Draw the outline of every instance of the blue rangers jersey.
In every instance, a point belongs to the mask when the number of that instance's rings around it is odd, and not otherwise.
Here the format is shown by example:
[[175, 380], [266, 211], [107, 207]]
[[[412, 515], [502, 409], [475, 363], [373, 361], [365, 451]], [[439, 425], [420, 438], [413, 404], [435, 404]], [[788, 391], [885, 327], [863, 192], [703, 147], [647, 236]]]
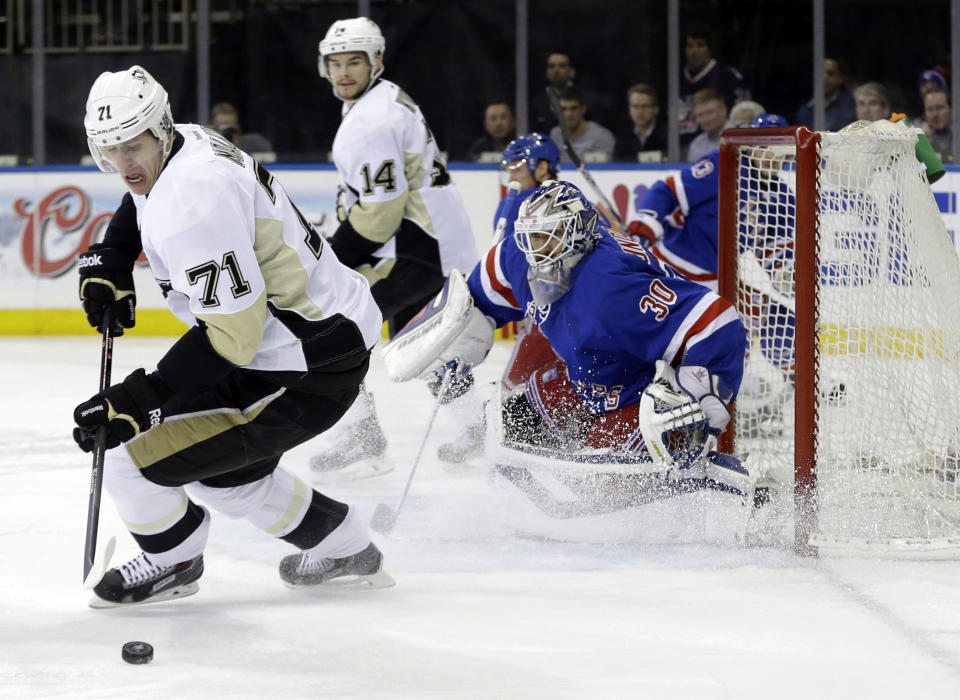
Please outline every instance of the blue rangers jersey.
[[658, 239], [652, 248], [654, 254], [684, 274], [687, 278], [707, 285], [716, 291], [718, 250], [717, 226], [718, 216], [718, 151], [713, 151], [676, 176], [671, 176], [656, 183], [648, 192], [640, 204], [639, 220], [653, 230]]
[[[655, 255], [691, 279], [703, 283], [716, 291], [718, 267], [718, 177], [719, 151], [714, 151], [681, 172], [656, 183], [640, 203], [639, 220], [653, 230], [658, 239], [652, 248]], [[763, 251], [761, 261], [765, 268], [780, 267], [792, 258], [792, 230], [795, 219], [795, 199], [787, 183], [774, 172], [765, 173], [767, 177], [757, 177], [758, 169], [744, 163], [740, 173], [740, 189], [743, 205], [739, 213], [739, 233], [741, 244], [751, 249]]]
[[489, 250], [470, 275], [468, 284], [479, 309], [501, 325], [530, 315], [568, 367], [569, 376], [586, 407], [597, 416], [639, 401], [641, 391], [653, 380], [656, 361], [662, 358], [675, 367], [683, 364], [704, 365], [716, 374], [736, 393], [741, 382], [746, 346], [745, 329], [731, 305], [710, 290], [675, 273], [651, 256], [647, 250], [626, 235], [601, 226], [601, 236], [596, 249], [586, 255], [572, 271], [569, 291], [550, 305], [535, 306], [527, 279], [528, 263], [511, 235]]

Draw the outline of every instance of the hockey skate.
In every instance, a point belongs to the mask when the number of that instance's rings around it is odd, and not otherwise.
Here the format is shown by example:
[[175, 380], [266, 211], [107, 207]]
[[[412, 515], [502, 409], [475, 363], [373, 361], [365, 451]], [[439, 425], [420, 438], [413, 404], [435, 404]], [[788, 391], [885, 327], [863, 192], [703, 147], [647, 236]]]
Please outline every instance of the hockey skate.
[[365, 549], [358, 553], [342, 558], [315, 558], [309, 550], [284, 557], [279, 564], [279, 575], [287, 585], [294, 588], [319, 585], [382, 588], [395, 585], [393, 578], [383, 570], [383, 556], [379, 549], [371, 542]]
[[125, 564], [109, 570], [100, 582], [93, 588], [94, 596], [89, 603], [90, 607], [103, 608], [150, 603], [190, 596], [198, 591], [198, 580], [203, 572], [203, 559], [202, 554], [190, 560], [167, 567], [158, 566], [150, 560], [148, 554], [141, 552], [138, 556]]
[[328, 434], [332, 441], [325, 450], [311, 458], [310, 465], [316, 481], [327, 481], [366, 478], [388, 473], [394, 468], [391, 462], [381, 459], [386, 451], [387, 441], [375, 412], [372, 396], [364, 389], [358, 397], [354, 406]]
[[482, 418], [478, 423], [467, 425], [461, 433], [453, 441], [442, 444], [438, 447], [437, 454], [441, 461], [453, 464], [460, 464], [482, 455], [484, 450], [486, 423]]

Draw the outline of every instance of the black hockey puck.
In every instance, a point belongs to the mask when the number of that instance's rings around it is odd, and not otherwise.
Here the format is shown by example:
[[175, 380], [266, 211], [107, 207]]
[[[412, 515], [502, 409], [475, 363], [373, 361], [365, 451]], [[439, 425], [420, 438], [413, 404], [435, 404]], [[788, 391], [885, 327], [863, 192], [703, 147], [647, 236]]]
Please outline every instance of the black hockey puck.
[[145, 664], [150, 662], [153, 658], [154, 649], [149, 643], [138, 641], [132, 641], [124, 644], [122, 648], [122, 657], [125, 662], [132, 664]]

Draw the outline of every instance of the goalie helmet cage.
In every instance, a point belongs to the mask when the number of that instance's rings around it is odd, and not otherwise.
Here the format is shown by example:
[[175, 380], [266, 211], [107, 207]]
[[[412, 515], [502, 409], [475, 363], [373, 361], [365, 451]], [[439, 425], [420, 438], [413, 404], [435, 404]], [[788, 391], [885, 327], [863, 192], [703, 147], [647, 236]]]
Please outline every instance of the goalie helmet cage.
[[883, 121], [835, 133], [816, 133], [804, 127], [727, 130], [721, 140], [719, 167], [719, 292], [736, 306], [751, 336], [744, 378], [731, 426], [721, 438], [721, 448], [743, 457], [760, 482], [793, 496], [795, 551], [813, 556], [822, 548], [924, 551], [960, 547], [960, 399], [960, 262], [915, 152], [916, 136], [910, 129]]

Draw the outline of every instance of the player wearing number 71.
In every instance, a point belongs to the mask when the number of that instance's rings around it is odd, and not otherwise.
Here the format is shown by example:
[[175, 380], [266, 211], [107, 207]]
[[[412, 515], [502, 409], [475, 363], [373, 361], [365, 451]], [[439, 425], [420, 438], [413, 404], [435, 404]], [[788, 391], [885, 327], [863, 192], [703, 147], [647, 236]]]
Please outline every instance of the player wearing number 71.
[[381, 316], [364, 277], [343, 265], [266, 169], [215, 132], [194, 124], [174, 124], [165, 89], [145, 70], [137, 65], [125, 71], [101, 74], [91, 88], [84, 122], [92, 155], [102, 171], [119, 173], [128, 189], [102, 241], [80, 257], [80, 295], [91, 325], [101, 326], [107, 306], [125, 328], [134, 325], [132, 268], [142, 250], [172, 312], [189, 327], [148, 374], [142, 368], [76, 407], [74, 437], [85, 452], [93, 449], [98, 432], [105, 432], [104, 486], [143, 553], [107, 573], [95, 589], [94, 608], [179, 598], [197, 591], [211, 516], [194, 498], [232, 517], [239, 518], [303, 551], [283, 558], [279, 575], [289, 585], [311, 585], [348, 574], [360, 581], [387, 583], [379, 550], [371, 543], [366, 524], [351, 507], [320, 494], [278, 465], [283, 453], [334, 425], [354, 400], [369, 365], [370, 350], [380, 338]]

